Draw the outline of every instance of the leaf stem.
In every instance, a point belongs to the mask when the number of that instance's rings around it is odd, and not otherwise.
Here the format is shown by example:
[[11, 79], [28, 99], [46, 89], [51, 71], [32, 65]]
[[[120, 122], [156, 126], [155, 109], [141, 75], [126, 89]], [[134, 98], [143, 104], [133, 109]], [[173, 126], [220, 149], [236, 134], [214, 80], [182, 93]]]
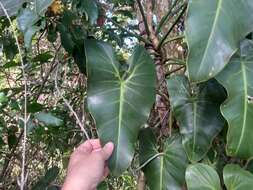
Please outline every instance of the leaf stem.
[[77, 123], [84, 134], [87, 140], [91, 139], [90, 138], [87, 132], [84, 127], [84, 126], [77, 115], [77, 114], [74, 110], [73, 108], [68, 101], [62, 94], [60, 91], [59, 87], [58, 86], [58, 75], [59, 65], [57, 65], [55, 73], [55, 87], [58, 94], [62, 98], [64, 102], [71, 112], [75, 117]]
[[27, 181], [28, 173], [25, 173], [26, 154], [26, 150], [27, 134], [27, 123], [29, 118], [27, 112], [27, 95], [28, 97], [27, 88], [28, 88], [27, 83], [27, 78], [25, 68], [25, 64], [23, 59], [22, 54], [21, 48], [19, 43], [15, 28], [6, 9], [0, 0], [0, 5], [2, 9], [10, 24], [10, 26], [14, 36], [16, 44], [17, 45], [21, 63], [21, 68], [23, 77], [24, 85], [24, 118], [22, 119], [24, 123], [24, 133], [22, 145], [22, 157], [21, 176], [19, 181], [18, 179], [18, 185], [19, 185], [21, 190], [25, 189], [26, 181]]
[[158, 49], [161, 49], [162, 45], [163, 45], [167, 38], [174, 28], [181, 18], [185, 12], [187, 7], [187, 5], [185, 2], [182, 6], [183, 9], [182, 10], [178, 16], [176, 17], [175, 21], [170, 27], [167, 32], [160, 41], [158, 45]]
[[150, 36], [150, 33], [147, 20], [145, 16], [144, 10], [140, 0], [137, 0], [137, 3], [142, 16], [145, 28], [146, 31], [148, 36]]
[[163, 156], [166, 154], [164, 153], [158, 153], [156, 154], [151, 157], [146, 161], [139, 167], [135, 170], [136, 172], [142, 169], [143, 168], [153, 160], [158, 157]]
[[168, 19], [171, 14], [173, 9], [176, 5], [178, 1], [179, 0], [175, 0], [175, 1], [170, 8], [166, 15], [165, 14], [159, 23], [155, 33], [156, 35], [160, 33], [161, 29], [164, 25]]

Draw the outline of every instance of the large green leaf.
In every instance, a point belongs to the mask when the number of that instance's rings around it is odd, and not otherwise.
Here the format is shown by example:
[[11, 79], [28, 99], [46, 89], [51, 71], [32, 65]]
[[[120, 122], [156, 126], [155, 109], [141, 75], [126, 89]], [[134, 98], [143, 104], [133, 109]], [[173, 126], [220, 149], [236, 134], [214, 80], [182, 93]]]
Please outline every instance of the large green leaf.
[[115, 150], [109, 162], [110, 169], [114, 175], [118, 175], [127, 169], [131, 162], [134, 152], [134, 148], [140, 128], [146, 121], [149, 115], [152, 106], [155, 100], [155, 88], [156, 84], [155, 67], [153, 62], [150, 56], [143, 47], [139, 46], [136, 47], [132, 55], [128, 61], [129, 69], [123, 76], [120, 76], [120, 65], [112, 48], [109, 44], [92, 40], [87, 40], [85, 43], [85, 53], [87, 57], [88, 83], [88, 107], [96, 122], [99, 136], [101, 139], [103, 144], [109, 141], [113, 141], [115, 145]]
[[196, 162], [202, 159], [208, 151], [213, 139], [222, 129], [225, 123], [225, 122], [220, 112], [220, 104], [224, 101], [225, 97], [225, 92], [223, 88], [217, 81], [213, 80], [207, 82], [191, 88], [190, 84], [185, 76], [173, 76], [167, 80], [169, 95], [170, 93], [170, 99], [174, 115], [179, 123], [180, 128], [180, 132], [183, 136], [183, 145], [186, 151], [189, 158], [192, 162]]
[[216, 171], [211, 167], [207, 165], [199, 163], [200, 164], [191, 165], [187, 168], [186, 173], [186, 179], [188, 190], [221, 190], [220, 180], [218, 175]]
[[239, 166], [237, 165], [232, 164], [225, 166], [225, 167], [223, 171], [223, 176], [225, 184], [228, 190], [248, 190], [253, 189], [252, 184], [253, 186], [253, 175], [249, 172], [243, 169]]
[[226, 65], [231, 57], [236, 51], [238, 48], [239, 43], [247, 34], [253, 30], [253, 0], [190, 0], [189, 3], [188, 14], [186, 22], [186, 36], [189, 48], [189, 53], [187, 63], [190, 81], [198, 82], [207, 80], [217, 75]]
[[[167, 139], [164, 145], [163, 155], [155, 158], [148, 163], [143, 169], [147, 183], [150, 189], [151, 190], [181, 190], [182, 187], [185, 181], [185, 172], [188, 162], [187, 156], [182, 145], [181, 138], [178, 134]], [[156, 139], [154, 135], [150, 129], [146, 129], [141, 132], [140, 139], [140, 163], [142, 164], [151, 158], [159, 153], [156, 146]]]
[[228, 93], [228, 97], [221, 107], [222, 113], [228, 122], [229, 126], [227, 136], [227, 154], [234, 156], [238, 156], [242, 158], [249, 158], [253, 156], [253, 151], [252, 147], [253, 139], [253, 133], [252, 129], [253, 121], [253, 101], [252, 103], [253, 92], [253, 42], [248, 40], [242, 42], [240, 51], [234, 56], [226, 68], [216, 77], [219, 82], [225, 87]]

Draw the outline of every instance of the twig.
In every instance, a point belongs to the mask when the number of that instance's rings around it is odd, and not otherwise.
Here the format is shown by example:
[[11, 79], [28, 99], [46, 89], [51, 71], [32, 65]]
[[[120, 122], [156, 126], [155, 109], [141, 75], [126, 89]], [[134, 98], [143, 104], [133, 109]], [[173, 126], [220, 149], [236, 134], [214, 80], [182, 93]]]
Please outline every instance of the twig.
[[178, 35], [180, 36], [173, 37], [169, 39], [164, 42], [164, 45], [171, 42], [178, 40], [180, 40], [186, 37], [184, 36], [186, 35]]
[[184, 66], [180, 66], [182, 67], [179, 67], [173, 70], [168, 73], [166, 73], [165, 77], [167, 77], [176, 72], [181, 70], [182, 69], [186, 67]]
[[24, 133], [22, 145], [22, 159], [21, 176], [19, 181], [18, 179], [18, 183], [19, 185], [21, 190], [24, 190], [26, 183], [28, 175], [28, 173], [26, 174], [25, 170], [26, 154], [26, 150], [27, 132], [27, 124], [28, 120], [27, 111], [27, 78], [25, 70], [25, 66], [22, 55], [21, 50], [16, 32], [9, 15], [1, 1], [0, 4], [0, 5], [10, 24], [10, 26], [12, 30], [18, 49], [21, 62], [22, 72], [24, 83], [24, 116], [23, 120], [24, 124]]
[[176, 5], [178, 1], [179, 0], [175, 0], [175, 1], [171, 6], [169, 10], [166, 14], [166, 16], [165, 14], [159, 23], [156, 31], [156, 35], [157, 33], [158, 35], [161, 30], [163, 26], [167, 21], [172, 12], [173, 9]]
[[185, 2], [182, 7], [183, 8], [179, 15], [177, 16], [174, 22], [168, 30], [168, 31], [163, 37], [159, 43], [158, 48], [159, 49], [160, 49], [166, 40], [169, 35], [173, 29], [177, 24], [185, 12], [187, 7], [187, 5]]
[[153, 160], [158, 157], [166, 155], [163, 153], [158, 153], [156, 154], [150, 158], [139, 167], [134, 171], [136, 172], [143, 168]]
[[55, 73], [55, 87], [57, 92], [63, 100], [66, 105], [75, 117], [77, 123], [84, 134], [86, 138], [86, 139], [90, 139], [90, 138], [87, 132], [84, 127], [84, 126], [80, 120], [77, 114], [72, 107], [68, 101], [62, 94], [60, 91], [59, 87], [58, 86], [58, 75], [59, 65], [57, 65]]
[[140, 10], [140, 14], [141, 13], [145, 28], [146, 31], [148, 36], [150, 36], [150, 33], [147, 21], [145, 15], [143, 7], [140, 1], [141, 0], [137, 0], [137, 3]]

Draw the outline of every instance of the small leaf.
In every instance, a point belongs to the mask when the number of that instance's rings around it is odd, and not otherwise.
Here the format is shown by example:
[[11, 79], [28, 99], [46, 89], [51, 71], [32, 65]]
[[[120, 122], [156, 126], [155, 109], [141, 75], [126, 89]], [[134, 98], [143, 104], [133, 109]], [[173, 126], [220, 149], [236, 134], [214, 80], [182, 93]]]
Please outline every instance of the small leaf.
[[191, 165], [187, 168], [186, 173], [186, 182], [187, 184], [188, 190], [221, 190], [220, 180], [218, 175], [216, 171], [211, 167], [207, 165], [200, 163], [199, 164]]
[[0, 107], [4, 102], [5, 104], [8, 100], [8, 99], [4, 93], [2, 92], [0, 92]]
[[[185, 181], [185, 171], [188, 164], [188, 159], [181, 142], [181, 138], [179, 135], [175, 135], [165, 141], [163, 153], [165, 155], [158, 156], [149, 162], [143, 169], [147, 183], [150, 189], [151, 190], [157, 190], [159, 189], [164, 190], [181, 190], [183, 185]], [[143, 164], [152, 157], [159, 153], [156, 146], [156, 139], [150, 128], [149, 128], [142, 131], [140, 135], [140, 163]]]
[[40, 179], [32, 188], [32, 190], [44, 190], [48, 189], [48, 187], [50, 184], [51, 183], [55, 180], [59, 173], [59, 168], [55, 167], [50, 168], [46, 173], [45, 176]]
[[41, 27], [36, 26], [36, 23], [39, 19], [36, 13], [32, 10], [28, 8], [24, 8], [23, 10], [22, 8], [17, 18], [18, 26], [21, 31], [24, 35], [24, 39], [25, 45], [26, 48], [30, 48], [32, 39], [34, 35], [37, 31], [41, 29]]
[[27, 109], [28, 113], [35, 113], [43, 110], [43, 105], [36, 102], [31, 102], [33, 103], [28, 104]]
[[34, 116], [37, 120], [45, 124], [45, 125], [52, 126], [61, 126], [63, 123], [64, 122], [60, 119], [54, 116], [50, 113], [49, 113], [39, 112], [41, 113], [36, 113]]
[[62, 45], [67, 52], [71, 54], [72, 54], [73, 50], [75, 46], [75, 44], [72, 38], [72, 36], [70, 32], [69, 32], [67, 27], [61, 23], [58, 23], [57, 28], [60, 33], [61, 41]]
[[35, 57], [34, 57], [32, 61], [35, 62], [40, 62], [41, 64], [44, 63], [48, 62], [52, 57], [53, 59], [53, 55], [48, 51], [49, 52], [45, 52], [40, 54]]
[[92, 0], [74, 0], [73, 3], [75, 7], [86, 15], [87, 21], [89, 21], [90, 24], [95, 24], [98, 18], [98, 13], [99, 15], [98, 8], [96, 1]]
[[230, 165], [226, 165], [223, 171], [223, 176], [225, 184], [228, 190], [248, 190], [252, 189], [253, 181], [253, 175], [249, 172], [241, 168], [240, 166], [232, 164], [228, 164]]
[[188, 157], [192, 162], [196, 162], [202, 159], [208, 151], [210, 147], [213, 140], [223, 128], [225, 124], [225, 121], [222, 116], [220, 112], [220, 107], [221, 103], [225, 100], [226, 94], [223, 88], [216, 80], [212, 80], [201, 84], [195, 87], [195, 89], [191, 88], [190, 84], [188, 80], [185, 76], [174, 76], [167, 80], [168, 89], [170, 97], [170, 101], [172, 106], [173, 112], [179, 124], [180, 132], [183, 136], [183, 145], [187, 153]]

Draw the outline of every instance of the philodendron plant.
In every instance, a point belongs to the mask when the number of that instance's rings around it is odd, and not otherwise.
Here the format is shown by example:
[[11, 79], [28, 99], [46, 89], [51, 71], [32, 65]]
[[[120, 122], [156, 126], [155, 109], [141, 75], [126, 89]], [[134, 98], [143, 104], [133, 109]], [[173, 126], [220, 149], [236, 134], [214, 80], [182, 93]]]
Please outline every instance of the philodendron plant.
[[128, 69], [122, 70], [112, 47], [107, 43], [91, 39], [85, 41], [85, 52], [87, 64], [88, 86], [88, 107], [95, 121], [99, 136], [104, 144], [108, 140], [115, 142], [115, 150], [110, 160], [109, 165], [113, 175], [120, 175], [129, 167], [133, 159], [137, 147], [142, 170], [146, 177], [146, 183], [151, 190], [177, 190], [185, 188], [192, 190], [203, 190], [207, 189], [218, 190], [226, 187], [229, 190], [248, 190], [253, 189], [253, 176], [250, 169], [250, 159], [253, 155], [253, 42], [250, 38], [246, 39], [247, 35], [253, 31], [253, 0], [189, 0], [185, 24], [186, 28], [185, 34], [188, 47], [188, 55], [186, 63], [187, 69], [185, 73], [170, 76], [166, 79], [172, 116], [176, 121], [176, 127], [172, 126], [170, 136], [162, 140], [155, 135], [155, 128], [146, 124], [155, 101], [156, 90], [157, 86], [155, 64], [148, 52], [141, 45], [135, 48], [127, 63]]
[[[48, 41], [54, 43], [60, 43], [59, 50], [62, 46], [67, 53], [63, 58], [66, 63], [71, 57], [85, 77], [85, 91], [81, 93], [86, 95], [90, 122], [95, 125], [102, 144], [112, 141], [115, 146], [114, 151], [108, 163], [112, 176], [119, 176], [131, 167], [134, 174], [144, 173], [147, 186], [150, 190], [253, 190], [253, 165], [251, 161], [253, 157], [253, 16], [253, 0], [171, 0], [172, 7], [164, 17], [157, 23], [151, 8], [156, 2], [151, 0], [123, 1], [90, 0], [80, 1], [61, 1], [60, 6], [52, 0], [43, 0], [25, 1], [19, 0], [16, 5], [26, 2], [19, 11], [16, 20], [19, 31], [24, 35], [16, 39], [21, 41], [26, 54], [24, 61], [28, 62], [43, 63], [53, 58], [52, 66], [48, 69], [51, 73], [61, 61], [54, 61], [59, 57], [45, 54], [34, 59], [28, 59], [32, 51], [33, 37], [42, 30], [47, 34]], [[131, 2], [139, 8], [141, 18], [139, 27], [146, 30], [137, 32], [121, 26], [117, 18], [111, 16], [114, 10], [124, 5], [130, 6]], [[171, 67], [181, 66], [172, 72], [166, 73], [168, 63], [163, 60], [162, 51], [171, 51], [166, 49], [166, 43], [183, 38], [187, 45], [187, 61], [173, 59], [177, 63]], [[120, 60], [116, 50], [120, 45], [110, 45], [110, 35], [114, 29], [116, 37], [125, 36], [129, 39], [134, 37], [141, 42], [133, 49], [127, 61]], [[61, 126], [61, 120], [53, 120], [52, 116], [38, 111], [31, 112], [31, 118], [51, 126]], [[166, 41], [176, 25], [181, 23], [185, 35]], [[13, 15], [18, 10], [14, 7], [0, 13]], [[12, 5], [11, 1], [1, 0], [1, 7]], [[41, 71], [43, 81], [42, 92], [48, 76]], [[54, 2], [57, 10], [50, 13], [49, 6]], [[6, 97], [0, 92], [0, 105], [5, 102]], [[163, 27], [170, 17], [175, 22], [169, 23], [170, 27]], [[123, 16], [119, 16], [126, 24], [131, 23]], [[114, 25], [124, 32], [122, 34], [112, 27]], [[106, 2], [111, 5], [115, 3], [119, 7], [106, 6]], [[7, 168], [11, 158], [7, 157]], [[117, 12], [127, 13], [125, 9]], [[57, 88], [57, 76], [54, 84]], [[160, 106], [166, 107], [165, 112]], [[143, 2], [147, 3], [147, 8]], [[131, 45], [126, 43], [127, 47]]]

